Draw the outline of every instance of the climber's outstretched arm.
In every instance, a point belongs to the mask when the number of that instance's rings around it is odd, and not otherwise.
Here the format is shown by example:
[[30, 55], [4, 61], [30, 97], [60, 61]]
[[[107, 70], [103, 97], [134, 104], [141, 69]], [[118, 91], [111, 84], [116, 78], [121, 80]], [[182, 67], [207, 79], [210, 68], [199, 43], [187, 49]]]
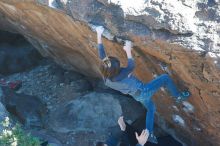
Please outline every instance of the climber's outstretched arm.
[[124, 46], [123, 48], [127, 55], [128, 60], [127, 67], [123, 68], [121, 68], [119, 74], [111, 80], [116, 81], [118, 81], [123, 79], [129, 76], [130, 72], [131, 74], [132, 72], [133, 71], [135, 67], [135, 63], [131, 53], [132, 47], [132, 43], [130, 41], [126, 41]]
[[102, 34], [104, 30], [105, 29], [101, 26], [97, 26], [99, 27], [96, 27], [97, 36], [98, 50], [99, 55], [100, 59], [104, 59], [106, 56], [105, 50], [103, 45], [102, 42]]
[[129, 59], [132, 59], [133, 58], [131, 53], [132, 47], [132, 42], [130, 41], [125, 41], [125, 44], [123, 48], [127, 55], [128, 60]]

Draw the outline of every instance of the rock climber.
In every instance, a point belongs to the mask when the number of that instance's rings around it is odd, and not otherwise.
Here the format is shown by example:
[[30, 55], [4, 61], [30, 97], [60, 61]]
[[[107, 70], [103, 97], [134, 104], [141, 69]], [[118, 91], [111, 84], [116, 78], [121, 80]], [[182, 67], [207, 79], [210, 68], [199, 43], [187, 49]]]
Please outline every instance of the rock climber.
[[191, 95], [189, 91], [179, 91], [175, 85], [171, 78], [168, 74], [163, 74], [159, 76], [147, 83], [144, 83], [136, 78], [132, 73], [135, 67], [135, 63], [131, 53], [132, 45], [131, 41], [125, 41], [125, 44], [123, 48], [127, 55], [128, 60], [127, 67], [120, 67], [120, 62], [118, 58], [111, 56], [106, 55], [104, 47], [102, 43], [102, 36], [104, 29], [101, 25], [96, 28], [97, 35], [98, 49], [99, 56], [102, 61], [100, 68], [106, 86], [121, 92], [124, 94], [128, 94], [132, 96], [136, 100], [141, 102], [147, 109], [146, 124], [146, 128], [149, 132], [149, 136], [148, 141], [152, 143], [158, 143], [157, 139], [153, 132], [154, 122], [155, 105], [151, 97], [162, 87], [166, 88], [174, 99], [178, 102], [185, 100]]

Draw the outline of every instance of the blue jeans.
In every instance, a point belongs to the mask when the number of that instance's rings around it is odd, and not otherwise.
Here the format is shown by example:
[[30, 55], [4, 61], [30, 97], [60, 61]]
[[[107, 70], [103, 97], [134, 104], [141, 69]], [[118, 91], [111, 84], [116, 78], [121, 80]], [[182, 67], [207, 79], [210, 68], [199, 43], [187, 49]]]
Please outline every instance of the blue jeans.
[[140, 88], [141, 92], [140, 96], [136, 97], [136, 99], [142, 102], [147, 109], [146, 122], [146, 127], [149, 131], [151, 134], [153, 131], [154, 119], [155, 107], [154, 103], [151, 98], [161, 87], [164, 87], [170, 92], [171, 96], [176, 97], [178, 97], [180, 93], [172, 80], [169, 75], [165, 74], [162, 74], [148, 83], [144, 84], [142, 84]]

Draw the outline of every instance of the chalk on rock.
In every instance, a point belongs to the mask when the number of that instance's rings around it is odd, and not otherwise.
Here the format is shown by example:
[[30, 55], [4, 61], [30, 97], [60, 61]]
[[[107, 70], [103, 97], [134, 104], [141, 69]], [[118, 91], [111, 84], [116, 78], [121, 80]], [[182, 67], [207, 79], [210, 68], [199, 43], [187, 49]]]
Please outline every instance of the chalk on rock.
[[176, 107], [178, 106], [173, 105], [172, 107], [175, 111], [179, 111], [180, 110]]
[[194, 106], [189, 103], [190, 102], [184, 101], [182, 103], [184, 107], [183, 108], [184, 111], [187, 112], [194, 112]]
[[185, 122], [183, 118], [181, 116], [177, 115], [173, 115], [172, 118], [174, 122], [181, 126], [185, 126]]
[[48, 2], [48, 6], [52, 8], [56, 8], [56, 1], [54, 0], [49, 0]]
[[[105, 29], [103, 33], [103, 36], [109, 40], [113, 41], [115, 36], [109, 32], [109, 31]], [[90, 23], [89, 26], [92, 30], [92, 31], [96, 31], [96, 27], [98, 27], [98, 25], [95, 25]]]

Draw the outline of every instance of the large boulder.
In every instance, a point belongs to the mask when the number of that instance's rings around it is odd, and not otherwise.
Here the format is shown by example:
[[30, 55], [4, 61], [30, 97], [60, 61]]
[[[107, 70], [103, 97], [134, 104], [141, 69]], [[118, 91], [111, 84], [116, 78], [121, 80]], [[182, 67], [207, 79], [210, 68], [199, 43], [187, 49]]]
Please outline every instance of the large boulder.
[[[123, 114], [125, 118], [128, 122], [132, 122], [138, 118], [143, 114], [145, 115], [145, 109], [138, 103], [130, 97], [125, 96], [104, 86], [102, 81], [91, 78], [88, 82], [88, 78], [76, 72], [66, 70], [48, 60], [37, 67], [30, 71], [28, 71], [11, 75], [4, 78], [7, 81], [22, 80], [22, 87], [16, 92], [23, 93], [33, 96], [28, 96], [31, 100], [36, 97], [38, 97], [46, 103], [48, 110], [48, 116], [45, 117], [45, 122], [44, 127], [47, 133], [37, 133], [39, 138], [46, 140], [51, 136], [58, 139], [64, 144], [69, 143], [66, 145], [92, 145], [87, 143], [95, 142], [97, 140], [103, 140], [109, 133], [114, 126], [114, 130], [118, 130], [117, 120], [119, 116]], [[26, 99], [19, 97], [24, 106], [26, 106]], [[24, 114], [31, 110], [27, 108], [23, 108]], [[87, 140], [84, 140], [83, 136], [87, 136]], [[20, 96], [25, 94], [16, 94]], [[31, 115], [36, 113], [30, 112]]]
[[[108, 130], [108, 128], [112, 127], [117, 126], [117, 122], [118, 118], [122, 115], [131, 122], [135, 120], [139, 117], [144, 113], [144, 108], [137, 103], [133, 100], [116, 94], [101, 93], [95, 92], [90, 93], [80, 97], [78, 97], [61, 105], [57, 105], [56, 109], [50, 113], [50, 120], [49, 125], [53, 130], [58, 132], [65, 133], [72, 131], [89, 131], [104, 132]], [[121, 99], [125, 98], [126, 100]], [[118, 96], [116, 97], [113, 96]]]
[[[117, 122], [118, 119], [122, 114], [126, 120], [131, 123], [140, 117], [145, 111], [143, 107], [133, 99], [125, 96], [123, 96], [117, 93], [114, 94], [97, 92], [92, 92], [83, 96], [80, 96], [72, 100], [56, 106], [55, 110], [51, 111], [49, 115], [48, 127], [54, 131], [54, 132], [62, 134], [71, 133], [73, 134], [74, 142], [77, 145], [93, 145], [95, 141], [101, 140], [105, 140], [106, 136], [111, 132], [112, 132], [112, 128], [117, 131], [119, 128]], [[86, 136], [86, 139], [82, 138]], [[69, 138], [68, 141], [72, 141]]]
[[[96, 35], [88, 26], [88, 22], [102, 24], [112, 33], [105, 33], [107, 37], [114, 41], [103, 40], [108, 54], [118, 57], [122, 63], [122, 67], [126, 65], [126, 56], [122, 49], [120, 42], [121, 38], [130, 38], [134, 43], [134, 48], [133, 52], [136, 63], [135, 75], [144, 82], [151, 80], [153, 76], [165, 72], [161, 68], [161, 64], [167, 65], [166, 69], [177, 82], [178, 80], [180, 85], [188, 86], [192, 94], [188, 104], [176, 104], [163, 92], [159, 92], [154, 98], [157, 108], [157, 123], [173, 136], [186, 144], [194, 146], [220, 145], [219, 136], [219, 103], [218, 98], [220, 94], [219, 41], [218, 43], [219, 35], [218, 25], [219, 17], [219, 3], [207, 1], [202, 2], [196, 1], [192, 1], [193, 3], [178, 1], [163, 1], [153, 0], [148, 2], [146, 10], [147, 14], [143, 16], [134, 16], [130, 15], [124, 18], [124, 13], [119, 6], [102, 0], [96, 1], [97, 0], [76, 1], [72, 0], [65, 3], [60, 1], [59, 5], [63, 4], [62, 11], [39, 4], [32, 0], [24, 0], [21, 2], [14, 0], [2, 0], [0, 3], [0, 20], [9, 27], [14, 29], [21, 34], [39, 50], [43, 56], [50, 56], [58, 63], [69, 69], [74, 70], [89, 76], [100, 77], [99, 64], [96, 47]], [[194, 26], [195, 30], [190, 28], [190, 23], [183, 18], [194, 18], [198, 20]], [[190, 16], [183, 14], [194, 11], [195, 17], [190, 13]], [[183, 7], [188, 12], [180, 11]], [[187, 110], [193, 105], [194, 110]], [[81, 11], [84, 6], [86, 11]], [[148, 22], [154, 22], [151, 26]], [[197, 48], [197, 50], [191, 50], [191, 48]], [[194, 7], [199, 10], [193, 11]], [[208, 17], [212, 15], [214, 19]], [[7, 28], [5, 25], [1, 28]], [[181, 9], [177, 9], [176, 5]], [[67, 15], [71, 15], [74, 19]], [[186, 8], [191, 7], [192, 9]]]

